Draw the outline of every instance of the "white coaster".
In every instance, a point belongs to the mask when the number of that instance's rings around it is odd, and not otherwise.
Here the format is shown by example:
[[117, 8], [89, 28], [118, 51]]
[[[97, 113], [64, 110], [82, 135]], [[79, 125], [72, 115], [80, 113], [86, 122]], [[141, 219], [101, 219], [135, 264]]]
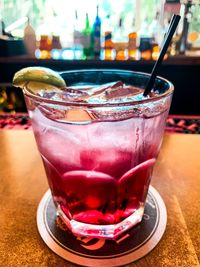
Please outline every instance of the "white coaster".
[[167, 221], [167, 214], [165, 204], [159, 194], [151, 185], [149, 191], [147, 198], [144, 215], [142, 222], [126, 232], [115, 240], [107, 240], [94, 238], [80, 237], [74, 236], [70, 231], [66, 229], [62, 222], [56, 215], [56, 210], [51, 195], [50, 190], [47, 191], [43, 197], [38, 207], [37, 214], [37, 224], [40, 235], [49, 248], [62, 258], [79, 265], [91, 267], [111, 267], [123, 265], [133, 262], [141, 258], [151, 251], [159, 242], [165, 230]]

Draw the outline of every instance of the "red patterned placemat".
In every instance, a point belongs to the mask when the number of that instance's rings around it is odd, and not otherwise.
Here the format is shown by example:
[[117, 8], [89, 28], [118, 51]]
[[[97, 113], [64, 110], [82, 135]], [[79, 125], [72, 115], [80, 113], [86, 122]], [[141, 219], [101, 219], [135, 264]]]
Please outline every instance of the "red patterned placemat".
[[[167, 119], [166, 126], [166, 132], [175, 133], [179, 133], [200, 134], [200, 116], [190, 116], [182, 115], [184, 116], [178, 115], [169, 115]], [[0, 113], [0, 129], [18, 129], [23, 130], [32, 129], [30, 119], [27, 113], [18, 113], [14, 114], [6, 113]]]
[[23, 130], [32, 129], [31, 124], [30, 118], [29, 117], [27, 113], [17, 113], [13, 114], [7, 113], [0, 113], [0, 129], [5, 130], [12, 129], [16, 129]]
[[200, 134], [200, 116], [193, 116], [169, 115], [166, 122], [166, 131], [169, 132], [191, 134]]

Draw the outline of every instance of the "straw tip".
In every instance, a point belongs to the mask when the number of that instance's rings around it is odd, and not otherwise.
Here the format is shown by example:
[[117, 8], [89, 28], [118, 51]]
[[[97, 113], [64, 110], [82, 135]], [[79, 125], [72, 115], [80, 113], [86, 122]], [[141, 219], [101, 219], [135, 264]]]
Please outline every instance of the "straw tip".
[[147, 96], [150, 93], [155, 82], [156, 77], [160, 66], [161, 66], [162, 62], [171, 40], [175, 32], [181, 17], [182, 16], [174, 14], [171, 20], [166, 37], [164, 40], [164, 42], [159, 56], [154, 66], [151, 74], [146, 87], [144, 91], [143, 96]]

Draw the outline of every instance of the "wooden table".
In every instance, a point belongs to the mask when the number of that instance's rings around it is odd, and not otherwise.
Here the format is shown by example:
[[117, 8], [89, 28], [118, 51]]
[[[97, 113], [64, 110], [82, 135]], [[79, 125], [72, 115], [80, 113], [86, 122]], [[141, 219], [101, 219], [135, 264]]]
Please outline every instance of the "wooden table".
[[[39, 201], [48, 188], [41, 160], [37, 150], [33, 136], [32, 131], [10, 130], [2, 130], [0, 134], [0, 216], [0, 267], [28, 266], [33, 267], [54, 266], [58, 267], [71, 266], [75, 266], [64, 260], [52, 252], [44, 243], [38, 233], [36, 223], [36, 212]], [[166, 230], [162, 239], [153, 251], [145, 257], [138, 261], [129, 265], [135, 267], [193, 267], [200, 266], [200, 157], [200, 135], [196, 135], [166, 134], [160, 154], [154, 170], [152, 185], [159, 191], [165, 202], [168, 213], [168, 221]]]

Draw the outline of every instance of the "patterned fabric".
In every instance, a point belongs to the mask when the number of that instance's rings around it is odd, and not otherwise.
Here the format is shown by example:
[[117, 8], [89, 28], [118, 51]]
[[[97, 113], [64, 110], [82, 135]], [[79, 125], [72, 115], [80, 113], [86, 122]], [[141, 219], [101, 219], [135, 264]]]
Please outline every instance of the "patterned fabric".
[[[177, 133], [196, 134], [200, 134], [200, 116], [179, 116], [171, 115], [167, 117], [166, 132]], [[15, 114], [3, 113], [1, 114], [0, 115], [0, 128], [1, 130], [6, 129], [22, 129], [26, 130], [31, 129], [31, 124], [30, 119], [27, 113], [19, 113]]]
[[181, 133], [192, 134], [200, 134], [200, 116], [169, 116], [167, 119], [166, 127], [166, 131], [169, 132]]
[[27, 113], [19, 113], [15, 114], [3, 113], [1, 114], [0, 115], [0, 128], [1, 130], [6, 129], [21, 129], [19, 130], [25, 129], [23, 130], [31, 129], [31, 124], [30, 119]]

